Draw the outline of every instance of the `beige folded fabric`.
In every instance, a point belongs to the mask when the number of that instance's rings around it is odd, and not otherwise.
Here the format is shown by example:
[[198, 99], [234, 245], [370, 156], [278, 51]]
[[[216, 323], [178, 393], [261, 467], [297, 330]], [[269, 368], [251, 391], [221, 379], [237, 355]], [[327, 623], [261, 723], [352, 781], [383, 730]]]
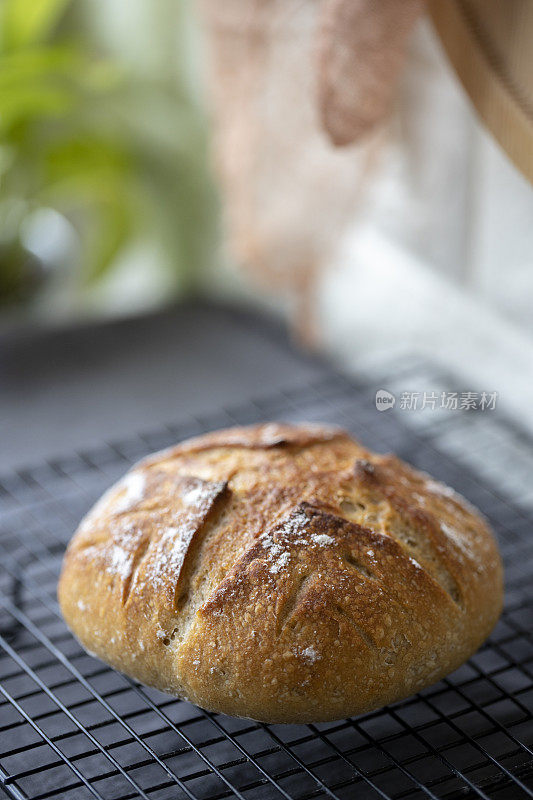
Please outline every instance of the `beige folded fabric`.
[[391, 108], [395, 89], [404, 64], [408, 40], [414, 24], [425, 6], [422, 0], [324, 0], [320, 16], [318, 31], [318, 101], [322, 123], [334, 144], [343, 145], [352, 143], [367, 133], [386, 118]]

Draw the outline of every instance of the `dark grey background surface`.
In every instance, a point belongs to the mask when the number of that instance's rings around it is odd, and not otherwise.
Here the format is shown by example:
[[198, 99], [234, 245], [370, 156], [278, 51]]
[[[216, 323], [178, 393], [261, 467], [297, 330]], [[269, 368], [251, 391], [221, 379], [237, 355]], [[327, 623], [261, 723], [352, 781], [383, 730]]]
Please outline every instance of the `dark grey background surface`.
[[155, 316], [59, 331], [32, 331], [0, 341], [0, 472], [37, 464], [42, 460], [156, 428], [191, 413], [203, 413], [286, 387], [298, 387], [323, 374], [324, 365], [294, 348], [279, 323], [258, 315], [217, 305], [187, 304]]

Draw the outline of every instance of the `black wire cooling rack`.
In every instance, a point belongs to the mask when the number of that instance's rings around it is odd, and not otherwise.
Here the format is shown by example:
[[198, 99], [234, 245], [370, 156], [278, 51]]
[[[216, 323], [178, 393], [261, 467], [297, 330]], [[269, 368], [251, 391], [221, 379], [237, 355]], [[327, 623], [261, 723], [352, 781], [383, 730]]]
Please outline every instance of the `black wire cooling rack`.
[[[9, 798], [131, 800], [251, 798], [255, 800], [330, 798], [533, 798], [533, 650], [531, 568], [533, 552], [533, 445], [526, 435], [495, 412], [434, 414], [430, 415], [375, 411], [375, 387], [330, 374], [321, 382], [160, 430], [5, 476], [0, 487], [0, 781]], [[147, 452], [208, 429], [275, 418], [290, 420], [308, 419], [339, 423], [369, 446], [381, 451], [392, 450], [460, 490], [486, 513], [497, 532], [506, 563], [506, 608], [490, 640], [463, 666], [441, 682], [404, 701], [363, 716], [325, 724], [289, 726], [269, 725], [213, 714], [129, 680], [86, 654], [65, 628], [54, 594], [63, 550], [82, 514], [110, 483]], [[386, 388], [414, 388], [413, 372], [403, 371]], [[433, 374], [430, 389], [448, 380]]]

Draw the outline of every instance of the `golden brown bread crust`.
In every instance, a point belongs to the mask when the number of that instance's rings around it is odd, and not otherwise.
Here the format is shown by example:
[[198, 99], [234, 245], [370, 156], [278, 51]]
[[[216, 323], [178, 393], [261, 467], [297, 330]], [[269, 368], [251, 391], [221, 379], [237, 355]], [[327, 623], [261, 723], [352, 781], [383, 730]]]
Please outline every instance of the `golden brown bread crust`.
[[270, 424], [203, 435], [144, 460], [103, 496], [81, 524], [66, 553], [58, 594], [65, 620], [85, 647], [106, 661], [139, 680], [213, 710], [273, 722], [298, 722], [328, 720], [361, 713], [412, 694], [460, 665], [486, 638], [500, 614], [502, 599], [502, 568], [496, 544], [484, 520], [456, 493], [393, 457], [371, 454], [338, 428]]

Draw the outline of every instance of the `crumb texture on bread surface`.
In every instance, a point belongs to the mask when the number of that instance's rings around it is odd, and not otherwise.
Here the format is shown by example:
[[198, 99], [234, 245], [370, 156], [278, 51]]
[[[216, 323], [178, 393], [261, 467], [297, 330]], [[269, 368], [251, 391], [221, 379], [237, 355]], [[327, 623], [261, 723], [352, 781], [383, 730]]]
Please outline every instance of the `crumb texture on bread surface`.
[[371, 453], [340, 429], [328, 426], [273, 423], [214, 432], [182, 443], [142, 461], [104, 495], [82, 521], [67, 550], [58, 589], [62, 612], [70, 628], [89, 651], [136, 679], [215, 711], [272, 722], [324, 721], [362, 713], [414, 693], [456, 668], [478, 648], [496, 623], [502, 605], [503, 575], [497, 546], [484, 518], [457, 493], [392, 456]]

